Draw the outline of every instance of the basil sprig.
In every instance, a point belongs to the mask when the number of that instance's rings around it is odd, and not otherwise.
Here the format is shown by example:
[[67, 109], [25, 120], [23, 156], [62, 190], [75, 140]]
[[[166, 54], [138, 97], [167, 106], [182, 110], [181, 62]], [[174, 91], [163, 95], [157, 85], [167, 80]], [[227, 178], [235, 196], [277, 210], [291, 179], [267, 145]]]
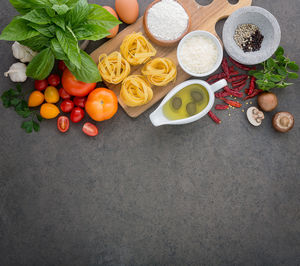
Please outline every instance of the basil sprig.
[[40, 80], [46, 78], [52, 70], [55, 59], [63, 60], [77, 79], [87, 83], [92, 83], [101, 81], [101, 77], [94, 61], [84, 52], [79, 47], [78, 40], [98, 40], [110, 35], [109, 30], [117, 25], [122, 23], [107, 11], [107, 10], [96, 4], [88, 4], [87, 0], [10, 0], [10, 2], [19, 13], [2, 32], [0, 36], [0, 40], [17, 41], [35, 51], [39, 52], [37, 56], [29, 63], [27, 70], [27, 76]]
[[291, 71], [298, 71], [299, 67], [295, 61], [291, 61], [290, 59], [284, 56], [284, 49], [280, 46], [275, 53], [273, 57], [270, 58], [266, 61], [262, 63], [263, 69], [261, 70], [252, 70], [248, 73], [256, 78], [256, 83], [261, 90], [268, 91], [273, 88], [284, 88], [293, 84], [285, 81], [288, 79], [296, 79], [300, 76], [298, 74]]

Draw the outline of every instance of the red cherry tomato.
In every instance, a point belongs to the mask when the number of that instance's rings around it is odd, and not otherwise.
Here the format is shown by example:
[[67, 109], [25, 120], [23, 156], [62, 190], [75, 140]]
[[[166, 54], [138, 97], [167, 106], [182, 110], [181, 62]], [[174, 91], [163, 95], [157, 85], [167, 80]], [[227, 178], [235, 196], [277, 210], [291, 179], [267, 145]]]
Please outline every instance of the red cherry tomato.
[[62, 101], [60, 105], [61, 110], [65, 113], [68, 113], [72, 111], [74, 107], [74, 103], [70, 100], [69, 99]]
[[79, 107], [75, 107], [72, 111], [70, 116], [71, 120], [73, 123], [77, 123], [81, 121], [84, 117], [85, 113], [83, 109]]
[[87, 99], [86, 97], [74, 97], [73, 101], [76, 106], [83, 108], [85, 108], [85, 106]]
[[58, 64], [58, 69], [63, 72], [66, 68], [66, 66], [64, 62], [65, 61], [60, 60]]
[[93, 124], [88, 122], [86, 123], [85, 123], [82, 129], [85, 134], [89, 136], [97, 136], [99, 132], [98, 133], [98, 128]]
[[48, 81], [46, 80], [35, 80], [35, 89], [41, 91], [45, 90], [48, 86]]
[[58, 86], [60, 83], [60, 79], [59, 75], [55, 74], [51, 74], [48, 78], [48, 80], [47, 78], [49, 84], [54, 87]]
[[62, 79], [62, 83], [63, 87], [66, 91], [68, 93], [72, 96], [78, 96], [82, 97], [87, 95], [96, 87], [96, 83], [85, 83], [76, 79], [74, 75], [66, 68], [63, 74]]
[[70, 121], [69, 123], [69, 118], [65, 116], [60, 116], [57, 121], [57, 127], [60, 132], [65, 133], [67, 130], [68, 132]]
[[65, 99], [70, 99], [71, 98], [71, 94], [70, 96], [62, 87], [60, 90], [59, 88], [59, 94], [62, 99], [67, 100]]

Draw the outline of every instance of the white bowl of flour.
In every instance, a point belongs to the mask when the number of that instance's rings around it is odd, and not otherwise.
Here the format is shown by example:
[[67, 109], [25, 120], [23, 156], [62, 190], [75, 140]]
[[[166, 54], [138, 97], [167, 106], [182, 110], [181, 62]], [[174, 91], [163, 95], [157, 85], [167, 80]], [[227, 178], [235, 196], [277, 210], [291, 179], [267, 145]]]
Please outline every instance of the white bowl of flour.
[[196, 77], [204, 77], [209, 75], [216, 71], [220, 65], [222, 61], [223, 57], [223, 49], [221, 44], [219, 40], [212, 34], [206, 31], [193, 31], [186, 35], [180, 42], [177, 49], [177, 56], [179, 64], [184, 71], [190, 75]]

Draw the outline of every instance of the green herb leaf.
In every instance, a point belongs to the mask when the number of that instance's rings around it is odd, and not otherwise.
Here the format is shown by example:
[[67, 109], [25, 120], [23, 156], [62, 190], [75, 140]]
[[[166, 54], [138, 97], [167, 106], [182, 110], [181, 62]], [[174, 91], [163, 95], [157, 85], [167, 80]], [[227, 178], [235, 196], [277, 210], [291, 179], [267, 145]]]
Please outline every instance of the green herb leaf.
[[76, 36], [78, 40], [96, 40], [101, 39], [111, 34], [110, 33], [110, 32], [101, 26], [93, 24], [85, 24], [74, 29], [74, 33]]
[[291, 79], [298, 79], [299, 77], [300, 76], [296, 73], [290, 72], [288, 74], [288, 78]]
[[13, 98], [10, 103], [11, 103], [11, 105], [15, 107], [16, 106], [22, 101], [18, 98]]
[[299, 66], [295, 63], [297, 62], [292, 61], [294, 62], [291, 62], [287, 65], [289, 69], [295, 71], [299, 71]]
[[24, 14], [28, 13], [33, 7], [31, 3], [29, 2], [31, 1], [25, 0], [9, 0], [12, 5], [19, 13], [23, 15]]
[[21, 128], [23, 128], [26, 132], [27, 133], [32, 133], [33, 127], [33, 121], [24, 121], [21, 126]]
[[276, 63], [275, 62], [272, 58], [269, 58], [267, 61], [267, 66], [270, 71], [273, 67], [275, 67]]
[[55, 58], [51, 48], [47, 48], [42, 51], [36, 56], [33, 59], [28, 66], [26, 72], [27, 76], [31, 77], [37, 80], [42, 80], [44, 79], [50, 74], [53, 67], [54, 66]]
[[82, 65], [81, 69], [76, 68], [70, 61], [65, 61], [65, 63], [72, 73], [76, 78], [77, 79], [86, 83], [95, 83], [101, 81], [101, 77], [97, 66], [90, 56], [88, 54], [81, 50], [80, 52], [82, 60]]
[[282, 80], [282, 76], [274, 74], [270, 75], [270, 81], [275, 82], [276, 82], [276, 83], [281, 81]]
[[62, 5], [57, 4], [55, 5], [52, 6], [52, 7], [59, 15], [63, 15], [67, 13], [69, 11], [69, 7], [65, 4], [60, 4]]
[[39, 35], [23, 41], [20, 41], [21, 44], [26, 46], [30, 48], [35, 51], [39, 52], [48, 47], [49, 43], [49, 38], [43, 35], [39, 34]]
[[287, 72], [286, 68], [282, 66], [278, 66], [277, 69], [278, 74], [284, 77], [287, 75]]
[[53, 38], [51, 41], [51, 48], [54, 54], [57, 59], [65, 61], [66, 60], [68, 60], [68, 58], [63, 50], [61, 46], [56, 38]]
[[17, 17], [12, 20], [9, 25], [5, 27], [0, 36], [0, 40], [15, 41], [20, 41], [25, 40], [38, 35], [40, 33], [33, 29], [28, 26], [26, 20], [21, 19]]
[[58, 26], [63, 30], [65, 30], [66, 25], [65, 24], [65, 20], [61, 17], [57, 16], [52, 18], [52, 22]]
[[36, 113], [37, 120], [40, 122], [44, 121], [43, 120], [42, 116], [41, 115]]
[[34, 9], [25, 15], [20, 18], [22, 18], [28, 21], [41, 25], [45, 25], [51, 22], [51, 19], [47, 13], [44, 9]]
[[40, 128], [40, 126], [37, 122], [33, 121], [32, 120], [33, 124], [33, 128], [35, 132], [39, 132]]
[[[54, 25], [48, 26], [50, 25], [40, 25], [33, 23], [29, 23], [29, 26], [36, 30], [37, 31], [42, 35], [49, 38], [53, 38], [55, 36], [55, 32], [56, 28]], [[49, 41], [49, 39], [46, 40]]]
[[86, 20], [88, 16], [90, 9], [89, 5], [87, 1], [88, 0], [78, 0], [76, 4], [74, 6], [66, 15], [66, 19], [68, 22], [72, 27], [82, 24], [82, 22]]
[[284, 51], [283, 47], [279, 46], [275, 53], [276, 56], [280, 56], [284, 55]]

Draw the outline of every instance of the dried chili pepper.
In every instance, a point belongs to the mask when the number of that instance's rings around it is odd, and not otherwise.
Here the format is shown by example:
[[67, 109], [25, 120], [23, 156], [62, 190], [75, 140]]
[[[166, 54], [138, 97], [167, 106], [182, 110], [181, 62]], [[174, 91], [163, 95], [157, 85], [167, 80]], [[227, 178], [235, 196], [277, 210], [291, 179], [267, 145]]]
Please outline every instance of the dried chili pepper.
[[226, 103], [230, 105], [230, 106], [237, 107], [238, 108], [242, 106], [242, 104], [238, 102], [226, 99], [227, 98], [219, 98], [222, 100]]
[[247, 99], [253, 98], [259, 94], [259, 93], [263, 91], [259, 89], [254, 89], [254, 92], [250, 95], [246, 96], [248, 97], [243, 98], [244, 101], [249, 100]]
[[225, 110], [229, 108], [229, 105], [225, 105], [217, 104], [215, 107], [216, 110]]
[[240, 81], [233, 82], [232, 85], [234, 87], [238, 87], [242, 85], [245, 85], [248, 79], [248, 78], [244, 79], [243, 79]]
[[233, 90], [239, 92], [245, 87], [246, 83], [245, 81], [245, 83], [241, 85], [238, 87], [234, 87]]
[[222, 123], [221, 122], [221, 121], [215, 114], [210, 111], [209, 110], [208, 114], [213, 121], [218, 124]]
[[249, 89], [247, 94], [250, 95], [254, 92], [255, 87], [255, 83], [256, 79], [253, 75], [253, 77], [251, 77]]
[[235, 70], [234, 66], [232, 66], [229, 68], [230, 74], [230, 76], [238, 75], [239, 73], [239, 72]]
[[224, 57], [221, 65], [224, 73], [225, 73], [227, 78], [231, 77], [230, 76], [230, 72], [228, 64], [227, 59]]
[[232, 94], [227, 93], [229, 92], [223, 91], [221, 92], [219, 92], [215, 93], [215, 97], [218, 98], [230, 96]]
[[226, 92], [235, 97], [241, 98], [243, 97], [243, 93], [242, 93], [238, 91], [231, 90], [228, 86], [225, 86], [224, 89]]
[[218, 73], [220, 74], [216, 74], [207, 79], [207, 83], [208, 82], [218, 79], [221, 79], [227, 76], [226, 75], [225, 73]]
[[236, 75], [238, 76], [234, 76], [230, 78], [227, 78], [227, 81], [231, 83], [235, 81], [240, 81], [248, 78], [248, 75]]
[[248, 71], [254, 69], [252, 68], [239, 63], [230, 57], [229, 56], [229, 60], [237, 67], [243, 70]]

